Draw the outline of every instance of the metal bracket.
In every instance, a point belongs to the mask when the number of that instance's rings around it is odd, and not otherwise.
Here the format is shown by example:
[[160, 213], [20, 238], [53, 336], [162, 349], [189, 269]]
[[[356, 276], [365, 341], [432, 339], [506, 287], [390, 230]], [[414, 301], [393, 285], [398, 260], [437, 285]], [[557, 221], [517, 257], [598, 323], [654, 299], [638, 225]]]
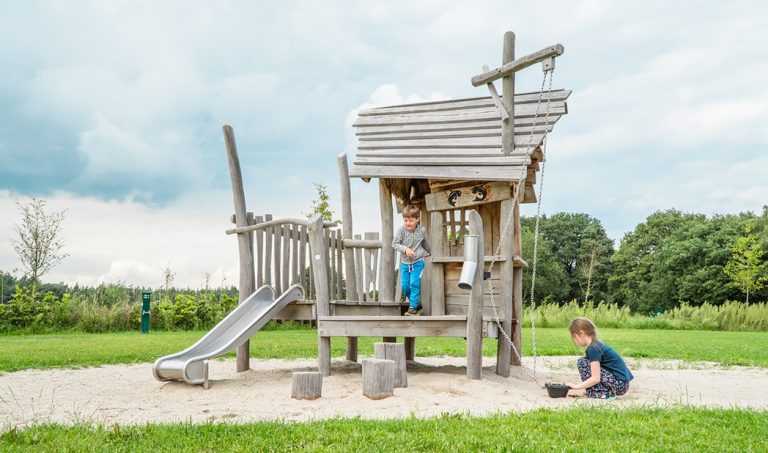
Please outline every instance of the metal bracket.
[[542, 63], [542, 68], [543, 72], [545, 72], [550, 71], [555, 69], [555, 59], [554, 57], [550, 57], [548, 58], [543, 60]]

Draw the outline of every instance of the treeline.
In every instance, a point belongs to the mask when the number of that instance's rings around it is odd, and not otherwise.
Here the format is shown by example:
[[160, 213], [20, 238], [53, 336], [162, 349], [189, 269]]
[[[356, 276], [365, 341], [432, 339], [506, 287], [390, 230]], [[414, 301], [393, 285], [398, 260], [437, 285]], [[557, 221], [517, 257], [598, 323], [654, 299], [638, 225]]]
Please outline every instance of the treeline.
[[[747, 301], [745, 286], [751, 282], [750, 302], [765, 302], [768, 298], [768, 265], [766, 261], [768, 248], [768, 205], [760, 215], [749, 213], [708, 217], [702, 214], [689, 214], [674, 210], [655, 212], [622, 238], [617, 250], [598, 219], [579, 213], [560, 213], [540, 218], [535, 300], [562, 303], [566, 301], [602, 301], [629, 309], [634, 313], [652, 314], [682, 306], [721, 305], [727, 301]], [[523, 217], [522, 222], [523, 256], [532, 267], [535, 219]], [[524, 272], [525, 301], [529, 300], [531, 272]]]
[[[560, 324], [577, 312], [588, 312], [594, 307], [600, 308], [596, 313], [611, 326], [654, 326], [661, 328], [703, 328], [733, 330], [758, 330], [768, 328], [768, 311], [764, 302], [768, 299], [768, 266], [765, 252], [768, 248], [768, 207], [759, 215], [747, 213], [709, 217], [672, 210], [654, 213], [632, 231], [625, 234], [617, 249], [598, 219], [582, 213], [560, 213], [540, 218], [535, 301], [545, 304], [539, 312], [541, 325]], [[36, 285], [0, 270], [0, 332], [37, 332], [67, 329], [89, 332], [135, 330], [140, 323], [142, 287], [111, 284], [88, 287], [48, 284]], [[154, 292], [151, 308], [151, 329], [209, 329], [236, 306], [238, 298], [237, 288], [196, 290], [174, 288], [167, 284], [165, 289]], [[530, 264], [524, 275], [524, 302], [529, 304], [533, 259], [535, 219], [523, 217], [522, 224], [523, 257]]]
[[[150, 289], [119, 284], [104, 284], [94, 287], [69, 286], [64, 284], [49, 284], [35, 285], [26, 280], [15, 280], [11, 275], [0, 272], [0, 277], [3, 281], [0, 308], [0, 333], [41, 332], [72, 330], [93, 333], [134, 330], [140, 325], [142, 292]], [[150, 309], [150, 329], [169, 330], [190, 330], [211, 328], [233, 310], [238, 301], [238, 290], [231, 287], [226, 289], [202, 290], [171, 288], [154, 292]], [[5, 290], [10, 283], [10, 290]]]

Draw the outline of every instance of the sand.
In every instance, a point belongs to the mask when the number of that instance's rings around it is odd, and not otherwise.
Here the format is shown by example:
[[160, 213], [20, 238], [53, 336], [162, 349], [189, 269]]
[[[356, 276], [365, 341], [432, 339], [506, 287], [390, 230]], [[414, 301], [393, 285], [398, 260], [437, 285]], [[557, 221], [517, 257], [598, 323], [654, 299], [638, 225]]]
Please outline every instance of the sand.
[[[208, 389], [179, 382], [159, 382], [152, 377], [151, 364], [115, 365], [77, 369], [28, 370], [0, 375], [0, 426], [5, 429], [43, 422], [102, 424], [106, 425], [184, 422], [247, 422], [263, 420], [281, 420], [302, 421], [335, 417], [389, 418], [396, 417], [427, 417], [450, 413], [478, 415], [543, 408], [565, 408], [584, 404], [615, 407], [692, 405], [714, 407], [768, 409], [768, 368], [724, 367], [714, 363], [627, 359], [635, 377], [628, 394], [610, 401], [567, 398], [550, 399], [543, 388], [518, 368], [509, 379], [494, 374], [494, 359], [485, 358], [482, 380], [472, 381], [466, 378], [465, 358], [429, 357], [408, 364], [408, 388], [396, 388], [393, 397], [374, 401], [362, 396], [361, 365], [340, 359], [333, 361], [332, 375], [323, 381], [323, 397], [313, 401], [291, 399], [291, 372], [315, 370], [315, 360], [251, 360], [252, 370], [237, 374], [233, 360], [212, 361], [210, 367], [212, 386]], [[538, 382], [563, 382], [577, 380], [574, 357], [543, 357], [537, 363]], [[531, 368], [533, 360], [526, 358], [524, 363]]]

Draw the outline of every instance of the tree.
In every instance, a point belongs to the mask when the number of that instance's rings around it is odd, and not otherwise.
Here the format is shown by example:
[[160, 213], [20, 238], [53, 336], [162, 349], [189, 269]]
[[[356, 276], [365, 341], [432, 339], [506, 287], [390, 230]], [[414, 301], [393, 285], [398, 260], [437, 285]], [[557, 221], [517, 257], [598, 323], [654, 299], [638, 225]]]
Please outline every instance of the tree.
[[[568, 289], [565, 283], [566, 278], [564, 270], [552, 253], [550, 244], [544, 237], [539, 237], [536, 268], [537, 272], [534, 290], [534, 298], [537, 303], [545, 299], [557, 301], [563, 301], [567, 297]], [[526, 225], [522, 225], [521, 230], [522, 254], [529, 267], [523, 271], [523, 302], [527, 304], [530, 300], [530, 295], [533, 264], [534, 230]]]
[[164, 284], [165, 292], [167, 297], [169, 297], [169, 291], [172, 285], [176, 275], [168, 265], [163, 272]]
[[20, 259], [21, 263], [33, 285], [36, 285], [41, 277], [69, 255], [62, 251], [64, 244], [60, 237], [62, 225], [65, 217], [65, 211], [59, 211], [48, 214], [45, 209], [46, 201], [33, 198], [30, 202], [24, 203], [16, 202], [22, 218], [21, 223], [14, 225], [14, 230], [18, 235], [18, 240], [12, 240], [13, 247]]
[[332, 221], [333, 213], [330, 207], [330, 197], [327, 193], [327, 188], [325, 184], [319, 183], [313, 183], [318, 195], [318, 198], [312, 201], [311, 211], [305, 214], [308, 219], [309, 219], [316, 214], [320, 214], [325, 221]]
[[589, 301], [592, 279], [595, 272], [595, 269], [598, 263], [598, 254], [599, 248], [597, 244], [593, 243], [590, 248], [588, 259], [586, 261], [582, 261], [579, 265], [579, 271], [586, 281], [586, 289], [582, 288], [584, 292], [584, 301], [585, 303]]
[[[590, 298], [605, 301], [608, 297], [608, 279], [612, 271], [611, 257], [614, 253], [613, 242], [607, 235], [599, 220], [584, 213], [556, 213], [550, 217], [542, 216], [540, 220], [540, 242], [543, 238], [550, 246], [553, 257], [559, 262], [565, 276], [562, 283], [565, 286], [561, 301], [584, 299], [585, 287], [589, 286]], [[523, 217], [521, 221], [523, 226], [532, 230], [536, 219]], [[587, 275], [581, 270], [589, 267], [591, 261], [592, 269]]]
[[746, 302], [748, 305], [750, 292], [753, 292], [762, 288], [768, 279], [765, 275], [765, 264], [762, 259], [765, 252], [757, 241], [757, 237], [753, 235], [748, 225], [745, 229], [746, 235], [738, 238], [733, 246], [731, 258], [723, 269], [724, 273], [732, 279], [734, 285], [746, 294]]

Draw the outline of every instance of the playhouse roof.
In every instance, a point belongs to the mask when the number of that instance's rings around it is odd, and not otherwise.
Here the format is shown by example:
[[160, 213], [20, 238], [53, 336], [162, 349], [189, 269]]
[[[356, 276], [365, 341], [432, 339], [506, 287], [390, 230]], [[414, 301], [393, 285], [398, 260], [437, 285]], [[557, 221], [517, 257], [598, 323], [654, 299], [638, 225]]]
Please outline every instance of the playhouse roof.
[[544, 131], [550, 131], [561, 116], [567, 113], [566, 101], [571, 90], [552, 90], [548, 121], [544, 122], [546, 114], [546, 94], [541, 102], [533, 136], [531, 137], [539, 92], [515, 94], [515, 151], [508, 156], [503, 156], [501, 140], [501, 116], [491, 97], [474, 98], [390, 106], [360, 111], [354, 125], [358, 141], [358, 149], [349, 173], [351, 177], [372, 178], [415, 178], [460, 180], [517, 181], [524, 177], [529, 167], [536, 168]]

